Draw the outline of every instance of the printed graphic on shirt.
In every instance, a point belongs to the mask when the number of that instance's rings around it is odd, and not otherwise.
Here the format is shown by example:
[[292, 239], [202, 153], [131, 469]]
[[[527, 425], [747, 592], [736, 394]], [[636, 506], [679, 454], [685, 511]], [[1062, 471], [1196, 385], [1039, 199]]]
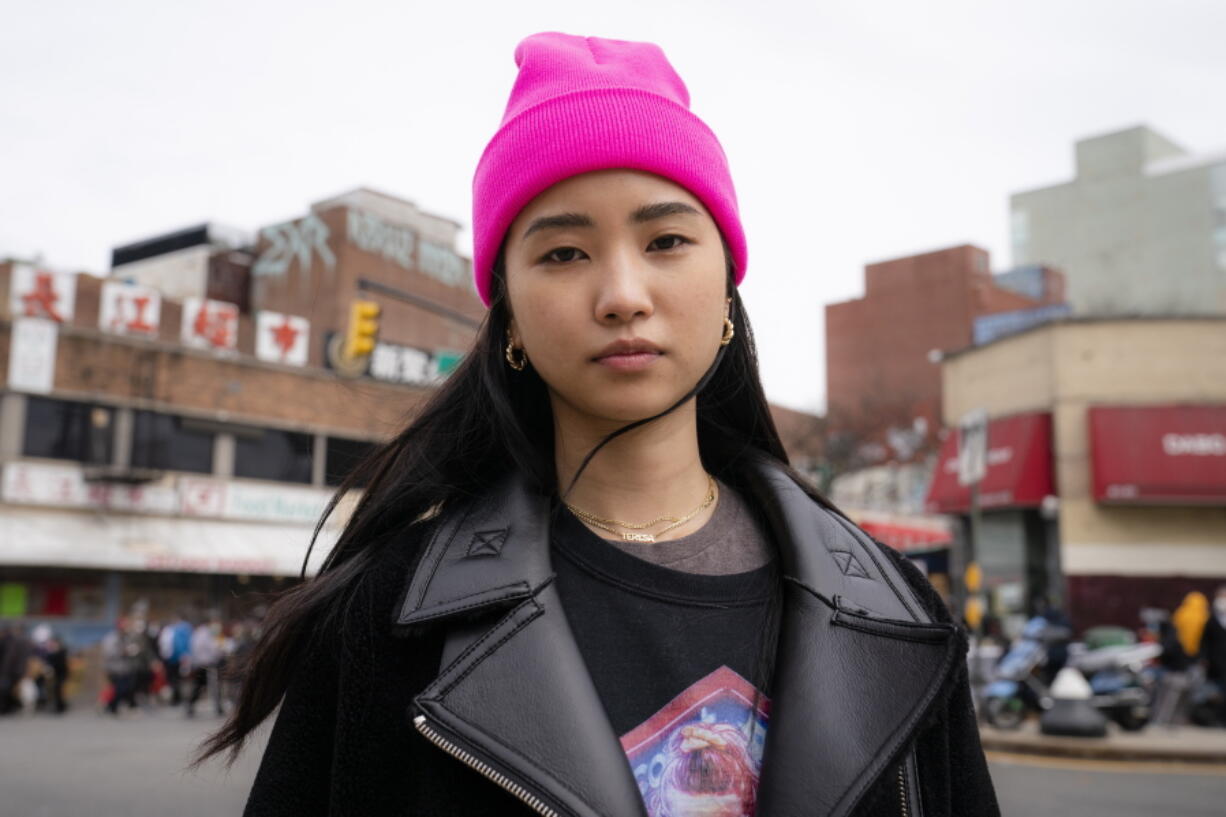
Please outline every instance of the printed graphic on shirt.
[[753, 685], [725, 665], [695, 683], [620, 739], [651, 817], [753, 817], [766, 728], [769, 717], [769, 700], [762, 696], [755, 711]]

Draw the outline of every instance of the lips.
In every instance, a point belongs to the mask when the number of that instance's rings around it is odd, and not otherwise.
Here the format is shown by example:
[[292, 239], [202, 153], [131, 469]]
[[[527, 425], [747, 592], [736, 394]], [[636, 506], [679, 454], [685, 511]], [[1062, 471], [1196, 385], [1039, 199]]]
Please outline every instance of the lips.
[[609, 344], [594, 357], [594, 361], [608, 367], [621, 371], [636, 371], [644, 368], [655, 362], [664, 353], [654, 343], [641, 339], [622, 339]]

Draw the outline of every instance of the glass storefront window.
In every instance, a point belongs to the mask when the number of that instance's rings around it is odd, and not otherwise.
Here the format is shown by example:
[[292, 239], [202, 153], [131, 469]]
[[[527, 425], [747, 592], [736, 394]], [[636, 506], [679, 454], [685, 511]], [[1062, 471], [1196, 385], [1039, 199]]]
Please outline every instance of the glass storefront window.
[[106, 464], [112, 460], [114, 413], [112, 409], [94, 404], [28, 396], [26, 400], [26, 418], [22, 451], [25, 456], [70, 460], [93, 464]]
[[240, 428], [235, 430], [234, 476], [309, 484], [311, 480], [313, 439], [312, 435], [282, 430], [254, 428]]
[[327, 441], [325, 483], [329, 486], [338, 486], [353, 469], [353, 468], [375, 449], [376, 444], [371, 442], [341, 438], [328, 437]]
[[191, 421], [181, 417], [147, 411], [134, 412], [131, 464], [138, 467], [206, 473], [213, 473], [213, 451], [215, 434], [211, 431], [191, 427]]

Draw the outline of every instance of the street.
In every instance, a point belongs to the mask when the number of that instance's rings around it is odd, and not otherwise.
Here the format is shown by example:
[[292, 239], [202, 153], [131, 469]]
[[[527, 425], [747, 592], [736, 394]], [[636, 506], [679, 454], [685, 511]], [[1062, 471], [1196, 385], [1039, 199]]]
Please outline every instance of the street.
[[[79, 708], [60, 718], [42, 717], [0, 719], [0, 817], [75, 817], [89, 815], [136, 817], [215, 817], [240, 814], [264, 744], [265, 728], [228, 775], [216, 762], [195, 775], [183, 772], [189, 752], [208, 730], [221, 722], [208, 716], [189, 722], [176, 710], [161, 710], [116, 721]], [[1226, 768], [1055, 760], [1017, 755], [991, 754], [991, 766], [1003, 813], [1008, 817], [1034, 817], [1059, 814], [1080, 817], [1205, 817], [1219, 815], [1226, 796]]]

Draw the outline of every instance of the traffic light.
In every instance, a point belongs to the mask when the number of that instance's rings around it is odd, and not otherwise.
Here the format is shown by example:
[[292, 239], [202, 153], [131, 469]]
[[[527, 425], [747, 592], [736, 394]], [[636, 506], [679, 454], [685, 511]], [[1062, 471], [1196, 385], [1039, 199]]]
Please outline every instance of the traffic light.
[[345, 340], [344, 356], [351, 359], [370, 355], [374, 349], [379, 329], [380, 306], [373, 301], [357, 300], [352, 302]]

